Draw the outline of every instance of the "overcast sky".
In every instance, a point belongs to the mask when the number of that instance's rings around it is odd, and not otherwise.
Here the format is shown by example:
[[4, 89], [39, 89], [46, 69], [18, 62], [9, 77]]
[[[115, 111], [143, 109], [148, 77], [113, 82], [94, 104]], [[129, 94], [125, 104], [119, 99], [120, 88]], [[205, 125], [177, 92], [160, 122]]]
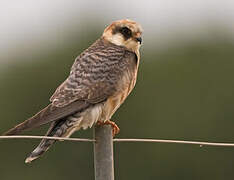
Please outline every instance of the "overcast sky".
[[[32, 44], [32, 49], [40, 44], [49, 40], [50, 44], [56, 43], [56, 38], [66, 38], [68, 31], [72, 24], [78, 25], [86, 21], [95, 22], [100, 22], [100, 28], [114, 20], [125, 18], [136, 20], [141, 23], [144, 29], [144, 39], [151, 41], [153, 33], [156, 37], [160, 37], [162, 42], [167, 40], [174, 36], [175, 33], [180, 33], [190, 36], [199, 33], [207, 33], [208, 24], [217, 23], [221, 24], [224, 29], [232, 33], [234, 28], [234, 0], [154, 0], [144, 1], [128, 0], [108, 1], [100, 0], [96, 1], [86, 0], [84, 1], [74, 0], [0, 0], [0, 53], [5, 55], [13, 49], [22, 50], [22, 42]], [[78, 28], [73, 32], [79, 32]], [[60, 31], [55, 33], [55, 29]], [[5, 60], [2, 57], [0, 61]]]

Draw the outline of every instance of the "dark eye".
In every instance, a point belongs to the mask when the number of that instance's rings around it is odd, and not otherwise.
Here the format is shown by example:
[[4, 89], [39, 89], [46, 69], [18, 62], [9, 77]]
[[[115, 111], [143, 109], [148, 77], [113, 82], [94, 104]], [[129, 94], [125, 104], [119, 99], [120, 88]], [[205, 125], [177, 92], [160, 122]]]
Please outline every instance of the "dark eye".
[[126, 27], [124, 27], [120, 29], [121, 34], [123, 34], [123, 36], [127, 39], [131, 37], [132, 35], [132, 33], [130, 29]]

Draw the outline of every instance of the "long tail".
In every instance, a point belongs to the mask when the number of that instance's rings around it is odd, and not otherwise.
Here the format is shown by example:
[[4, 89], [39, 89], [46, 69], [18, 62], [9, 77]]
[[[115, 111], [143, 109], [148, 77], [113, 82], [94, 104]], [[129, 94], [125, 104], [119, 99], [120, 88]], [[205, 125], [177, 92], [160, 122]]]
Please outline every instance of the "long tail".
[[[76, 130], [78, 130], [76, 125], [80, 123], [79, 122], [83, 119], [74, 115], [63, 119], [52, 122], [50, 127], [46, 134], [46, 136], [57, 137], [68, 137]], [[57, 140], [46, 139], [42, 139], [42, 140], [38, 146], [34, 149], [34, 151], [29, 154], [25, 161], [25, 163], [29, 163], [34, 160], [38, 158], [44, 154], [56, 141]]]

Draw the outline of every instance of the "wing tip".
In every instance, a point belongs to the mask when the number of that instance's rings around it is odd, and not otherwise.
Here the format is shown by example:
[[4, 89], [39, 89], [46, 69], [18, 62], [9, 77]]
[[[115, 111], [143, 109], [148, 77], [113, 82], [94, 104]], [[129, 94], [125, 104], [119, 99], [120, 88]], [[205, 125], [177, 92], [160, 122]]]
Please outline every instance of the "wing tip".
[[26, 130], [27, 126], [26, 122], [27, 124], [26, 120], [25, 122], [21, 123], [10, 129], [4, 133], [2, 134], [5, 135], [15, 135], [19, 134], [23, 131]]
[[2, 134], [4, 136], [16, 135], [17, 133], [16, 128], [13, 128], [7, 131]]

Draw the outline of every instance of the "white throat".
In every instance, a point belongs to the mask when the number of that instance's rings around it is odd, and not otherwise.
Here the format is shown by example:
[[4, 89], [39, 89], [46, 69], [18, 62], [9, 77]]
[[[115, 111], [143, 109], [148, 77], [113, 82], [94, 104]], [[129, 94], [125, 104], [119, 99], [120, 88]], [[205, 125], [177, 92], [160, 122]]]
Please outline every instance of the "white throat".
[[109, 36], [107, 37], [108, 41], [118, 46], [124, 46], [125, 45], [124, 42], [123, 36], [121, 34], [117, 33], [118, 34], [115, 34], [111, 36]]

